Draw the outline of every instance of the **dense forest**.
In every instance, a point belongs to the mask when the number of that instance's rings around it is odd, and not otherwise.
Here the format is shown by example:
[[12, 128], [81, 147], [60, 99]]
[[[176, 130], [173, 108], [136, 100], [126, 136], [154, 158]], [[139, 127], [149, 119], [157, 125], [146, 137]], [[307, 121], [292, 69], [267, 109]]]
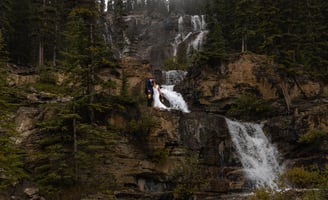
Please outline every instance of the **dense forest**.
[[[27, 177], [31, 174], [38, 174], [33, 177], [45, 194], [58, 198], [62, 192], [77, 187], [89, 177], [79, 177], [79, 171], [93, 170], [85, 165], [94, 156], [91, 152], [104, 150], [102, 144], [106, 144], [108, 149], [115, 140], [115, 129], [103, 130], [93, 124], [101, 124], [99, 116], [106, 112], [121, 108], [121, 106], [132, 107], [138, 102], [127, 97], [124, 79], [120, 96], [114, 96], [109, 93], [99, 94], [95, 93], [95, 85], [99, 83], [95, 76], [97, 69], [104, 67], [115, 69], [120, 58], [114, 57], [112, 44], [104, 40], [106, 14], [112, 13], [115, 21], [124, 31], [124, 16], [139, 9], [146, 9], [150, 12], [159, 12], [167, 15], [173, 13], [196, 14], [205, 14], [208, 32], [203, 50], [192, 55], [193, 63], [215, 67], [228, 60], [231, 54], [249, 52], [266, 55], [274, 62], [281, 73], [291, 77], [301, 74], [308, 75], [324, 83], [328, 82], [328, 0], [300, 0], [296, 1], [276, 0], [164, 0], [112, 0], [107, 3], [103, 0], [0, 0], [0, 108], [2, 112], [0, 119], [0, 164], [0, 189], [6, 189], [19, 180]], [[69, 95], [72, 99], [69, 104], [46, 105], [56, 114], [54, 119], [42, 121], [38, 124], [42, 134], [48, 138], [39, 141], [37, 158], [28, 156], [15, 147], [13, 139], [16, 133], [13, 123], [13, 115], [19, 106], [29, 104], [22, 96], [23, 88], [11, 87], [6, 82], [7, 74], [13, 69], [40, 75], [41, 84], [33, 85], [37, 89], [48, 90], [53, 93]], [[70, 82], [65, 86], [57, 87], [52, 73], [59, 71], [70, 76]], [[22, 159], [42, 164], [34, 169], [26, 169], [23, 165]], [[111, 174], [104, 174], [108, 181], [103, 183], [102, 187], [114, 187], [110, 180]], [[97, 187], [97, 180], [88, 180], [90, 184], [84, 187]], [[116, 85], [111, 82], [101, 83], [110, 90]], [[97, 156], [103, 156], [100, 152]]]
[[[328, 3], [323, 0], [310, 1], [302, 0], [297, 2], [248, 0], [224, 1], [175, 0], [169, 1], [158, 0], [138, 1], [123, 1], [117, 0], [108, 2], [106, 11], [115, 13], [115, 20], [124, 29], [122, 17], [135, 10], [147, 8], [150, 12], [159, 11], [163, 13], [181, 13], [182, 7], [185, 14], [206, 14], [209, 32], [207, 45], [202, 56], [206, 60], [213, 62], [219, 58], [224, 58], [226, 54], [246, 51], [261, 54], [269, 55], [285, 72], [293, 74], [305, 71], [323, 80], [327, 80], [327, 15]], [[104, 26], [103, 21], [106, 14], [105, 0], [99, 1], [39, 1], [33, 0], [15, 1], [7, 0], [1, 2], [1, 20], [0, 18], [2, 52], [1, 57], [7, 56], [10, 63], [27, 66], [34, 68], [38, 66], [56, 66], [60, 63], [69, 60], [67, 54], [71, 49], [70, 45], [74, 45], [73, 39], [82, 45], [81, 40], [87, 46], [96, 46], [101, 45], [110, 53], [110, 44], [105, 44], [102, 40], [104, 32]]]

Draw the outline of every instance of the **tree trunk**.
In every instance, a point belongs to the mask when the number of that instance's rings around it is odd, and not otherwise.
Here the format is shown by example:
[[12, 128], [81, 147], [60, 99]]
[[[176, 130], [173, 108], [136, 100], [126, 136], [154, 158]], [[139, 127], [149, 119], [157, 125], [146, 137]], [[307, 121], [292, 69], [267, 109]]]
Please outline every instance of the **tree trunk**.
[[38, 62], [38, 66], [42, 66], [44, 63], [44, 44], [42, 39], [40, 39], [39, 43], [39, 47]]
[[288, 89], [288, 85], [285, 80], [282, 80], [280, 84], [280, 86], [282, 90], [284, 97], [287, 108], [287, 112], [290, 113], [291, 103], [291, 101]]
[[244, 35], [242, 35], [242, 45], [241, 52], [244, 52], [245, 51], [244, 46], [245, 48], [245, 42]]
[[57, 52], [56, 54], [57, 48], [57, 38], [58, 30], [58, 26], [56, 23], [55, 28], [55, 39], [53, 49], [53, 66], [56, 66]]
[[[78, 169], [77, 154], [78, 148], [77, 141], [78, 143], [77, 139], [77, 135], [76, 122], [76, 118], [74, 117], [72, 122], [73, 130], [73, 152], [74, 166], [74, 170], [75, 180], [79, 179], [78, 178]], [[75, 102], [73, 102], [73, 111], [74, 115], [76, 113]]]
[[242, 34], [242, 52], [248, 51], [247, 50], [247, 34]]
[[[41, 32], [39, 37], [40, 37], [39, 41], [39, 45], [38, 60], [38, 66], [40, 66], [44, 65], [44, 44], [43, 33]], [[44, 8], [45, 10], [45, 4], [46, 4], [45, 0], [43, 0], [43, 6], [42, 4], [43, 10], [43, 15], [45, 15]], [[45, 23], [44, 21], [43, 23]]]
[[[77, 150], [77, 137], [76, 122], [76, 118], [74, 117], [72, 122], [73, 130], [73, 138], [74, 148], [73, 153], [74, 151], [74, 156], [76, 156]], [[75, 109], [75, 105], [73, 101], [73, 111], [74, 115], [76, 111]]]
[[[93, 63], [91, 63], [90, 66], [90, 74], [89, 91], [90, 98], [89, 101], [90, 105], [92, 105], [94, 102], [94, 96], [95, 90], [94, 86], [95, 84], [95, 67]], [[90, 28], [90, 36], [91, 46], [94, 46], [94, 33], [93, 26], [91, 23]], [[94, 109], [91, 107], [90, 108], [90, 122], [93, 123], [95, 118]], [[93, 62], [92, 60], [91, 62]]]

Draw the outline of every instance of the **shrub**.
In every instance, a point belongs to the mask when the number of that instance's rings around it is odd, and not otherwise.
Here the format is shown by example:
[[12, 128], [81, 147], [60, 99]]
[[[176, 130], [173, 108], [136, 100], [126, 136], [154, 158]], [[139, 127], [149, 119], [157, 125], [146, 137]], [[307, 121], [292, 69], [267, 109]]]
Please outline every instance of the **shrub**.
[[274, 108], [261, 98], [251, 93], [244, 93], [237, 99], [236, 100], [230, 109], [229, 109], [227, 114], [231, 116], [239, 116], [247, 119], [254, 115], [258, 116], [262, 116], [272, 111], [273, 109]]
[[311, 170], [307, 170], [303, 167], [297, 167], [289, 169], [288, 169], [282, 177], [285, 180], [295, 187], [302, 188], [311, 188], [315, 187], [317, 188], [321, 186], [319, 185], [322, 185], [324, 177], [322, 176], [322, 172], [319, 171], [318, 167], [313, 167], [313, 169]]
[[201, 171], [199, 167], [199, 162], [196, 157], [192, 156], [187, 156], [173, 173], [173, 174], [170, 178], [175, 186], [173, 193], [175, 197], [175, 199], [179, 199], [186, 200], [192, 198], [192, 197], [196, 191], [199, 191], [203, 189], [207, 184], [206, 180], [204, 176], [202, 176]]
[[257, 190], [253, 193], [255, 194], [251, 196], [247, 199], [250, 200], [268, 200], [272, 199], [270, 197], [270, 192], [268, 192], [265, 188], [261, 188]]
[[321, 130], [315, 129], [316, 128], [312, 129], [311, 129], [307, 131], [304, 135], [300, 136], [300, 138], [298, 140], [299, 143], [315, 143], [319, 141], [325, 137], [328, 136], [328, 133]]

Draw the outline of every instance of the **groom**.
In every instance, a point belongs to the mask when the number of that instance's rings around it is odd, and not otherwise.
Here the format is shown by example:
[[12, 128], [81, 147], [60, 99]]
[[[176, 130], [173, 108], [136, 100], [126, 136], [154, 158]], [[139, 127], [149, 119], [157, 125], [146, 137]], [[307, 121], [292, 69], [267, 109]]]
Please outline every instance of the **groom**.
[[152, 79], [148, 79], [147, 81], [146, 79], [145, 88], [145, 93], [147, 96], [147, 106], [150, 107], [152, 106], [153, 98], [153, 81]]

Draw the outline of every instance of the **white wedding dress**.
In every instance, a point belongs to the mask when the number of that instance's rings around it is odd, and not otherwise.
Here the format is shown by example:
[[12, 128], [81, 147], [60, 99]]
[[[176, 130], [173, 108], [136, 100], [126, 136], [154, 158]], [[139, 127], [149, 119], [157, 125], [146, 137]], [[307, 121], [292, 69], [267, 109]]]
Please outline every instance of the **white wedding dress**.
[[167, 107], [161, 102], [160, 98], [160, 94], [158, 90], [159, 86], [160, 85], [157, 85], [153, 87], [153, 102], [154, 100], [153, 106], [161, 109], [168, 109], [168, 107]]

